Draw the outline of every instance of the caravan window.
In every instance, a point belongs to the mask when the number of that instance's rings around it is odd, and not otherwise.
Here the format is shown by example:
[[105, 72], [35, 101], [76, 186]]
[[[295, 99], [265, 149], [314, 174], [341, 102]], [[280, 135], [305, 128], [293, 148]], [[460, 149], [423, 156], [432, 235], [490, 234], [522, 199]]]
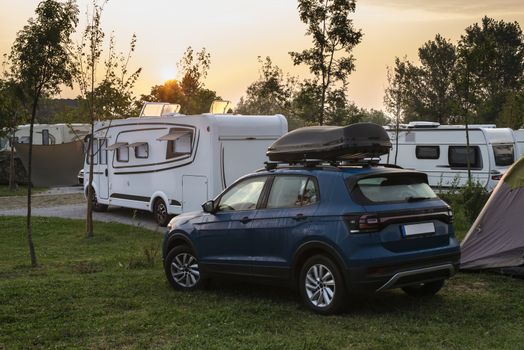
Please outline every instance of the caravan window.
[[135, 157], [138, 158], [148, 158], [149, 152], [149, 150], [148, 143], [143, 143], [134, 147], [135, 153]]
[[[451, 168], [466, 169], [467, 167], [468, 155], [466, 146], [449, 146], [448, 154], [449, 164]], [[469, 157], [470, 165], [472, 169], [482, 169], [482, 160], [479, 146], [469, 146]]]
[[439, 159], [440, 155], [440, 150], [439, 146], [416, 146], [416, 158], [419, 159]]
[[118, 147], [116, 154], [116, 157], [118, 162], [128, 162], [129, 160], [129, 149], [126, 144], [126, 146]]
[[104, 164], [103, 165], [107, 164], [107, 139], [99, 139], [99, 144], [100, 164]]
[[192, 151], [193, 143], [193, 131], [189, 129], [176, 128], [172, 128], [168, 134], [161, 138], [167, 140], [167, 144], [166, 159], [176, 158], [190, 155]]
[[[93, 164], [98, 164], [98, 148], [99, 144], [98, 143], [98, 139], [94, 138], [96, 139], [93, 139], [93, 148], [92, 146], [93, 156]], [[87, 155], [87, 163], [90, 164], [91, 154], [92, 153], [88, 152]], [[88, 148], [90, 148], [90, 144], [88, 141]], [[88, 149], [88, 151], [92, 150], [90, 149]]]
[[495, 160], [495, 164], [498, 166], [506, 166], [511, 165], [514, 161], [514, 152], [513, 145], [495, 145], [494, 144], [493, 149]]

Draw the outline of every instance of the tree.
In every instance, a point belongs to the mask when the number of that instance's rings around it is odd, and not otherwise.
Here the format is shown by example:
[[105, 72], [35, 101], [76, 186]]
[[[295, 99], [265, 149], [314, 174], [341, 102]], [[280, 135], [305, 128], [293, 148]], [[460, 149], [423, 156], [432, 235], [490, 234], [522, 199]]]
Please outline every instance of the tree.
[[30, 18], [24, 28], [18, 32], [9, 56], [11, 75], [14, 81], [21, 85], [28, 96], [31, 110], [28, 164], [28, 175], [29, 183], [27, 195], [27, 235], [32, 267], [37, 267], [37, 259], [32, 238], [31, 199], [32, 188], [31, 184], [33, 129], [39, 102], [43, 95], [58, 93], [62, 84], [72, 86], [72, 63], [69, 55], [71, 42], [70, 36], [75, 30], [78, 19], [78, 8], [72, 0], [62, 3], [52, 0], [42, 0], [35, 10], [36, 18]]
[[463, 56], [467, 54], [470, 66], [471, 78], [470, 93], [474, 95], [475, 103], [473, 111], [476, 117], [477, 121], [485, 123], [494, 123], [502, 109], [507, 94], [522, 88], [524, 72], [524, 41], [522, 31], [517, 22], [511, 22], [497, 21], [488, 17], [484, 17], [480, 24], [476, 23], [466, 29], [466, 33], [462, 35], [459, 44], [458, 56]]
[[211, 60], [210, 54], [204, 48], [199, 52], [195, 53], [192, 47], [188, 47], [180, 61], [177, 64], [182, 76], [181, 80], [168, 80], [164, 84], [153, 86], [149, 95], [142, 95], [141, 100], [146, 101], [168, 102], [173, 103], [180, 104], [181, 108], [181, 113], [188, 114], [196, 114], [208, 112], [212, 102], [219, 98], [215, 91], [205, 88], [204, 81], [210, 66]]
[[[354, 58], [351, 52], [356, 45], [360, 43], [362, 36], [361, 31], [354, 29], [352, 20], [348, 17], [354, 12], [356, 7], [355, 0], [298, 0], [298, 7], [300, 18], [307, 26], [306, 35], [311, 35], [313, 42], [313, 47], [299, 52], [289, 52], [295, 65], [305, 64], [309, 66], [309, 70], [315, 76], [315, 81], [308, 83], [308, 87], [317, 86], [313, 90], [319, 90], [319, 112], [316, 122], [322, 126], [325, 122], [325, 117], [329, 92], [337, 86], [345, 92], [347, 86], [350, 73], [355, 69]], [[339, 94], [335, 92], [331, 98]]]
[[395, 164], [397, 164], [398, 150], [398, 138], [400, 123], [403, 119], [406, 108], [406, 100], [409, 93], [411, 91], [409, 77], [410, 63], [406, 60], [402, 61], [397, 57], [395, 60], [395, 66], [392, 70], [390, 67], [387, 71], [388, 85], [385, 92], [384, 103], [386, 107], [386, 110], [392, 114], [394, 118], [396, 127], [396, 137], [395, 142], [396, 146], [395, 157]]
[[505, 102], [502, 109], [498, 123], [498, 127], [508, 127], [514, 129], [524, 128], [524, 91], [520, 91], [518, 92], [513, 92], [508, 94]]
[[94, 123], [96, 119], [111, 119], [132, 113], [134, 109], [134, 98], [131, 91], [141, 72], [141, 67], [129, 74], [128, 67], [129, 63], [136, 46], [136, 37], [133, 33], [127, 55], [116, 53], [114, 32], [109, 38], [108, 55], [104, 62], [105, 74], [101, 82], [97, 82], [96, 77], [102, 55], [105, 34], [101, 27], [101, 17], [107, 0], [99, 4], [97, 0], [93, 0], [91, 8], [87, 10], [86, 15], [88, 24], [83, 32], [81, 43], [76, 47], [75, 56], [75, 73], [74, 77], [79, 86], [81, 95], [79, 99], [86, 107], [89, 117], [91, 128], [88, 150], [89, 165], [86, 219], [86, 234], [88, 238], [93, 237], [93, 222], [92, 218], [94, 191], [92, 186], [94, 157], [97, 156], [94, 151], [95, 148], [100, 149], [94, 145]]
[[24, 104], [26, 102], [24, 93], [19, 84], [12, 80], [0, 80], [0, 137], [4, 137], [9, 138], [9, 143], [11, 147], [10, 156], [9, 185], [9, 189], [13, 191], [17, 189], [14, 150], [15, 133], [17, 130], [17, 125], [26, 120]]
[[[446, 124], [455, 111], [455, 98], [453, 86], [453, 77], [456, 60], [456, 49], [454, 45], [437, 33], [435, 40], [426, 42], [418, 51], [418, 55], [421, 63], [421, 67], [414, 70], [415, 74], [411, 74], [410, 79], [418, 79], [420, 86], [412, 91], [411, 96], [419, 96], [419, 103], [414, 103], [410, 109], [420, 116], [430, 120], [438, 122], [442, 124]], [[416, 110], [418, 106], [423, 107], [419, 110]]]
[[290, 77], [285, 77], [281, 69], [271, 61], [270, 57], [266, 57], [263, 61], [259, 55], [258, 60], [261, 65], [258, 80], [249, 85], [246, 91], [246, 97], [241, 99], [236, 109], [236, 113], [247, 114], [281, 114], [288, 115], [291, 107], [291, 99], [293, 95], [295, 87], [295, 79]]

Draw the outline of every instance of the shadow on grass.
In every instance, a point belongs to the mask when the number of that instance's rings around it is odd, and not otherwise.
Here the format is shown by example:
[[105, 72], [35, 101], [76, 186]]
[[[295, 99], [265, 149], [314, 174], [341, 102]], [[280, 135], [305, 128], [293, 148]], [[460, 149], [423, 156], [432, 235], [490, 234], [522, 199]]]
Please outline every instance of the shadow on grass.
[[[400, 312], [416, 312], [427, 313], [446, 304], [446, 299], [439, 295], [428, 297], [420, 298], [409, 296], [398, 289], [378, 293], [360, 294], [351, 294], [347, 295], [347, 306], [341, 316], [366, 315], [378, 315], [397, 314]], [[250, 281], [241, 281], [237, 279], [228, 279], [224, 278], [219, 280], [213, 279], [202, 293], [213, 296], [220, 299], [234, 299], [238, 301], [248, 303], [254, 300], [258, 300], [268, 304], [281, 304], [282, 306], [293, 307], [305, 311], [309, 311], [302, 303], [298, 290], [286, 287], [268, 283], [262, 283]]]

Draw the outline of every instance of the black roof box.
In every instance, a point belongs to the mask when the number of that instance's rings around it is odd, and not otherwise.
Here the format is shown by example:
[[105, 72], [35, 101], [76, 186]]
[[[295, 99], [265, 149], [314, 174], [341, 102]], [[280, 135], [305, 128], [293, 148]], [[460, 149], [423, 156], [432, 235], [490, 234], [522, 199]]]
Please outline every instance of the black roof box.
[[387, 133], [384, 128], [379, 125], [371, 123], [357, 123], [345, 127], [331, 126], [320, 126], [299, 128], [286, 134], [281, 137], [270, 146], [266, 154], [271, 161], [292, 162], [299, 162], [308, 159], [316, 159], [328, 161], [347, 160], [360, 160], [366, 158], [373, 158], [388, 153], [391, 147], [391, 142]]

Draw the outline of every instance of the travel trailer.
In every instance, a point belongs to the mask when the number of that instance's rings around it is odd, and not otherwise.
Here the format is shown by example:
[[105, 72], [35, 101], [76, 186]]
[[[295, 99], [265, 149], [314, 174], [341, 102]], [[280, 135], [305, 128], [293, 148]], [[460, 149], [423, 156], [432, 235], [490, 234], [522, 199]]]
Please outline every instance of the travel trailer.
[[[83, 140], [86, 135], [90, 133], [90, 125], [77, 123], [71, 124], [59, 123], [61, 124], [33, 124], [33, 145], [52, 145], [66, 143], [79, 140]], [[30, 125], [28, 124], [18, 126], [15, 135], [15, 143], [25, 144], [29, 143], [29, 137]], [[9, 135], [0, 139], [0, 151], [10, 151]]]
[[[157, 105], [143, 110], [140, 117], [108, 121], [95, 122], [93, 150], [94, 157], [93, 168], [93, 189], [95, 194], [92, 198], [95, 210], [104, 210], [111, 205], [152, 211], [159, 225], [166, 225], [171, 215], [200, 209], [202, 204], [215, 196], [241, 176], [262, 167], [266, 160], [265, 151], [274, 141], [287, 132], [287, 121], [283, 115], [265, 116], [253, 116], [206, 114], [191, 116], [178, 114], [168, 106], [161, 107]], [[89, 156], [84, 164], [84, 173], [89, 174]], [[155, 116], [145, 116], [144, 111], [156, 109]], [[86, 195], [90, 177], [84, 176], [84, 186]]]
[[[424, 172], [428, 175], [429, 184], [434, 187], [447, 188], [454, 186], [460, 187], [465, 185], [468, 180], [466, 135], [465, 126], [461, 125], [441, 125], [429, 122], [413, 122], [399, 127], [397, 160], [395, 164], [396, 140], [396, 129], [392, 127], [386, 127], [392, 142], [392, 148], [388, 155], [381, 156], [381, 162], [398, 165], [404, 168], [413, 169]], [[504, 173], [516, 159], [515, 142], [512, 129], [506, 128], [497, 128], [493, 125], [469, 125], [470, 163], [472, 178], [491, 192]]]

